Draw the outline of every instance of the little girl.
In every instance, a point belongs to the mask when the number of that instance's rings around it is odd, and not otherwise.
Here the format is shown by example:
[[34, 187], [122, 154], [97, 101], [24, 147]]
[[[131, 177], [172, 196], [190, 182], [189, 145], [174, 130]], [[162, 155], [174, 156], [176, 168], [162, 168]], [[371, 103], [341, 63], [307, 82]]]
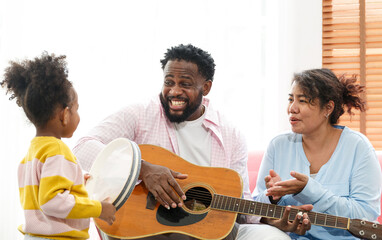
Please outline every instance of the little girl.
[[19, 230], [25, 235], [25, 239], [85, 239], [89, 238], [88, 232], [90, 217], [98, 217], [110, 224], [115, 220], [115, 208], [112, 204], [105, 201], [101, 202], [89, 199], [84, 184], [84, 179], [82, 171], [73, 154], [65, 143], [60, 138], [71, 138], [78, 125], [80, 120], [78, 112], [78, 95], [68, 79], [65, 56], [56, 56], [52, 54], [43, 53], [40, 58], [18, 62], [10, 62], [10, 66], [5, 69], [4, 79], [0, 84], [8, 93], [12, 93], [10, 99], [16, 98], [17, 104], [22, 107], [26, 115], [36, 128], [36, 137], [32, 139], [28, 152], [19, 165], [18, 175], [20, 198], [25, 217], [25, 224], [20, 226]]

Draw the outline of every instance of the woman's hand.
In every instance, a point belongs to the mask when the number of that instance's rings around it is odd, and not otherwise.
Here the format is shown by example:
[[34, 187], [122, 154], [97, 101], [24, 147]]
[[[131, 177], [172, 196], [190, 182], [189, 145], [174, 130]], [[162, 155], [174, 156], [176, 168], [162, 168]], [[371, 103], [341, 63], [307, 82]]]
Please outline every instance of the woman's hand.
[[295, 178], [293, 179], [283, 181], [279, 181], [273, 184], [273, 186], [267, 189], [267, 196], [272, 196], [273, 198], [277, 197], [281, 197], [288, 194], [297, 194], [301, 192], [304, 188], [308, 182], [309, 178], [308, 176], [294, 171], [291, 171], [291, 176]]
[[[279, 175], [272, 169], [269, 171], [269, 175], [267, 175], [264, 179], [267, 190], [268, 189], [272, 187], [274, 187], [275, 183], [276, 183], [282, 180], [281, 179]], [[281, 197], [280, 196], [266, 195], [271, 197], [271, 199], [270, 199], [272, 203], [277, 203]]]
[[[306, 212], [301, 215], [300, 214], [296, 214], [295, 218], [293, 221], [289, 221], [289, 215], [291, 210], [291, 206], [287, 206], [285, 209], [283, 216], [279, 219], [261, 218], [261, 222], [274, 226], [285, 232], [292, 232], [300, 235], [304, 235], [311, 227], [311, 225], [310, 221]], [[302, 206], [294, 207], [303, 211], [310, 211], [313, 209], [313, 205], [300, 205]]]

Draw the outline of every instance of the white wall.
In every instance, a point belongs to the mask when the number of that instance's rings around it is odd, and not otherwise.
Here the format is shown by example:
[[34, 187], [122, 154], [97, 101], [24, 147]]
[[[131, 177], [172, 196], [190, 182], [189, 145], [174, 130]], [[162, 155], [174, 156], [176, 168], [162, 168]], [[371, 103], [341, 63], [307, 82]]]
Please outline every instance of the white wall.
[[280, 36], [278, 40], [280, 58], [278, 63], [279, 67], [277, 71], [279, 83], [279, 96], [282, 96], [279, 102], [280, 105], [285, 105], [283, 111], [279, 111], [281, 121], [278, 122], [279, 129], [289, 129], [289, 124], [286, 112], [287, 101], [290, 83], [293, 73], [313, 68], [322, 68], [322, 1], [318, 0], [310, 0], [306, 1], [302, 0], [280, 1], [279, 15], [280, 17], [279, 22]]
[[[149, 0], [135, 1], [113, 0], [109, 1], [73, 0], [62, 1], [52, 0], [0, 0], [0, 69], [4, 70], [9, 60], [28, 58], [40, 55], [43, 50], [67, 55], [70, 79], [79, 93], [81, 124], [72, 139], [64, 139], [70, 146], [100, 120], [128, 103], [148, 98], [159, 93], [163, 76], [159, 62], [167, 48], [182, 43], [191, 43], [210, 52], [217, 63], [215, 79], [210, 96], [213, 104], [220, 109], [245, 132], [250, 150], [264, 149], [268, 141], [279, 132], [289, 129], [286, 114], [286, 107], [290, 81], [293, 72], [321, 66], [321, 0], [239, 0], [235, 1], [205, 0], [184, 1], [180, 0]], [[23, 220], [18, 198], [16, 170], [19, 162], [23, 157], [34, 134], [34, 129], [26, 120], [21, 110], [0, 90], [0, 152], [3, 165], [0, 171], [0, 179], [2, 190], [0, 208], [3, 217], [0, 221], [0, 239], [22, 239], [16, 228]]]

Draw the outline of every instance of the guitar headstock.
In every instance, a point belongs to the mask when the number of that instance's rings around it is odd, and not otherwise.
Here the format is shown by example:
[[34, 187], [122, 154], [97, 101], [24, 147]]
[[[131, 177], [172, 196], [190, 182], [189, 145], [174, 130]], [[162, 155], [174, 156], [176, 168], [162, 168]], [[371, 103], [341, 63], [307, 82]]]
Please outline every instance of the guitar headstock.
[[371, 240], [375, 239], [382, 240], [382, 225], [376, 223], [363, 220], [355, 219], [351, 219], [349, 224], [349, 228], [348, 231], [355, 236], [360, 238], [363, 239], [371, 239]]

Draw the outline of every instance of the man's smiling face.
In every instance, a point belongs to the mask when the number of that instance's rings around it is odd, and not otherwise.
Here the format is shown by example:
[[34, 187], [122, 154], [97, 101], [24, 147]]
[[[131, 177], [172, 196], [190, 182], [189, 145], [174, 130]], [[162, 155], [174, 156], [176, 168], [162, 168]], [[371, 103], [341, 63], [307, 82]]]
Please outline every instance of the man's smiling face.
[[181, 60], [169, 60], [164, 69], [164, 81], [161, 94], [160, 95], [161, 102], [167, 117], [172, 122], [192, 121], [200, 117], [202, 113], [202, 108], [201, 104], [203, 95], [206, 95], [206, 89], [208, 89], [207, 94], [211, 85], [211, 81], [206, 81], [206, 78], [202, 76], [198, 70], [198, 66], [194, 63]]

